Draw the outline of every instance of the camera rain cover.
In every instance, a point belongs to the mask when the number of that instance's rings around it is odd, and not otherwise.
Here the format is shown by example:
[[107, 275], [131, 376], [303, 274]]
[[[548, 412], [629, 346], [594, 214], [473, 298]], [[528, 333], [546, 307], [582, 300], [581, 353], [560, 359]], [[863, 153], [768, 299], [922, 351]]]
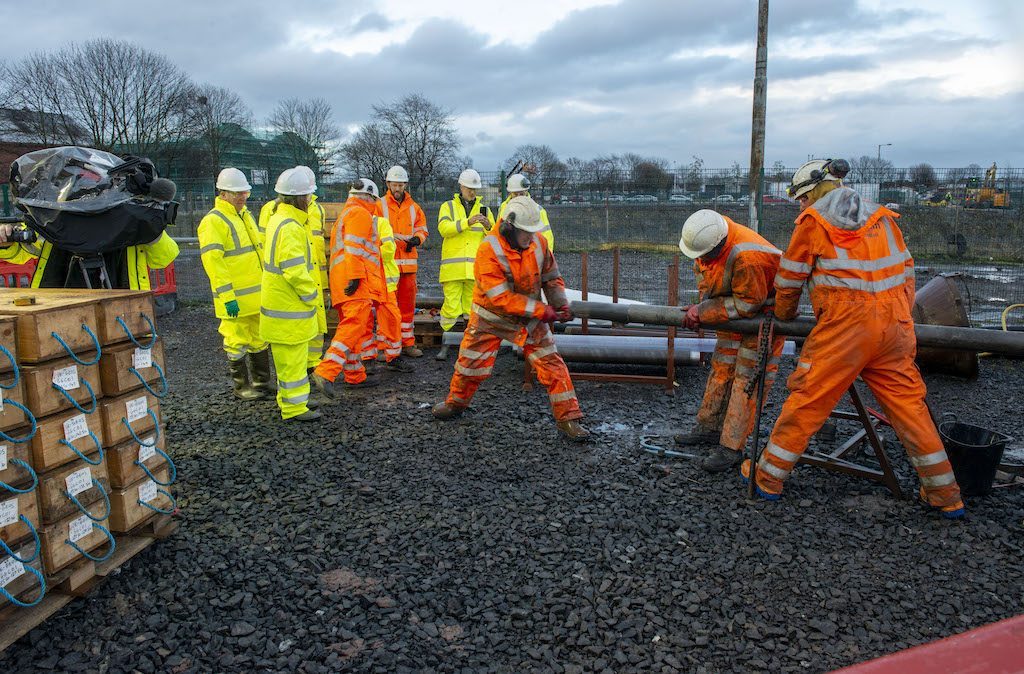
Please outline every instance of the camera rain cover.
[[11, 165], [11, 181], [19, 209], [27, 214], [26, 224], [58, 248], [84, 255], [100, 254], [155, 241], [176, 216], [177, 203], [154, 200], [145, 191], [155, 173], [149, 160], [126, 161], [111, 153], [86, 147], [68, 146], [34, 151], [20, 157]]

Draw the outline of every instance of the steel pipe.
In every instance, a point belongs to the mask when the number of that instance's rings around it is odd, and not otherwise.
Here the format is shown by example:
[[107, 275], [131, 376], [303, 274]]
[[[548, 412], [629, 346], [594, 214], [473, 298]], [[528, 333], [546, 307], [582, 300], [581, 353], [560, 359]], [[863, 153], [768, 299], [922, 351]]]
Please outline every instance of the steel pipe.
[[[981, 352], [988, 352], [1007, 356], [1024, 357], [1024, 333], [1000, 332], [973, 328], [931, 325], [914, 325], [918, 346]], [[682, 326], [684, 314], [679, 307], [659, 305], [627, 305], [589, 302], [572, 302], [571, 307], [574, 314], [579, 318], [601, 319], [624, 324], [628, 323], [654, 325]], [[795, 337], [807, 337], [817, 323], [811, 318], [799, 318], [792, 321], [780, 321], [776, 323], [776, 334]], [[707, 326], [717, 329], [746, 334], [757, 334], [760, 323], [759, 319], [741, 319]]]
[[437, 297], [418, 296], [416, 299], [416, 307], [424, 309], [440, 309], [443, 303], [443, 298]]
[[[620, 346], [614, 347], [582, 345], [557, 345], [558, 354], [567, 362], [583, 362], [609, 364], [636, 365], [665, 366], [667, 362], [667, 350], [664, 345], [659, 349], [652, 349], [641, 347]], [[680, 349], [677, 345], [674, 354], [674, 362], [678, 365], [695, 365], [700, 363], [700, 355], [698, 351]]]

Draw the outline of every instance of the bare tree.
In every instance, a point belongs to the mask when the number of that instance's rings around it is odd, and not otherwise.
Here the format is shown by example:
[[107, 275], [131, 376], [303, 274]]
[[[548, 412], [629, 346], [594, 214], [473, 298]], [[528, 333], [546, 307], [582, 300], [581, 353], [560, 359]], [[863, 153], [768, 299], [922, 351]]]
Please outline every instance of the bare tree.
[[225, 154], [239, 145], [241, 141], [249, 135], [253, 120], [252, 111], [236, 93], [225, 88], [207, 84], [197, 88], [195, 101], [196, 107], [194, 119], [197, 132], [201, 137], [203, 160], [207, 168], [207, 175], [216, 175], [223, 166]]
[[382, 181], [388, 168], [394, 163], [394, 159], [397, 148], [391, 147], [389, 138], [382, 130], [378, 123], [370, 123], [360, 128], [350, 141], [341, 146], [341, 152], [342, 160], [348, 171], [356, 176], [369, 178], [378, 181]]
[[531, 179], [535, 198], [541, 199], [545, 193], [556, 192], [564, 188], [568, 180], [568, 166], [560, 160], [557, 154], [550, 146], [528, 144], [517, 147], [511, 156], [503, 162], [502, 168], [507, 174], [518, 164], [522, 164], [520, 171]]
[[296, 164], [311, 165], [320, 176], [333, 172], [339, 151], [338, 143], [341, 134], [333, 119], [333, 111], [329, 102], [323, 98], [315, 98], [304, 101], [297, 98], [290, 98], [279, 102], [268, 121], [270, 127], [280, 134], [282, 140], [289, 149]]
[[864, 155], [859, 158], [850, 160], [850, 182], [859, 183], [874, 183], [881, 184], [892, 180], [894, 174], [892, 161]]

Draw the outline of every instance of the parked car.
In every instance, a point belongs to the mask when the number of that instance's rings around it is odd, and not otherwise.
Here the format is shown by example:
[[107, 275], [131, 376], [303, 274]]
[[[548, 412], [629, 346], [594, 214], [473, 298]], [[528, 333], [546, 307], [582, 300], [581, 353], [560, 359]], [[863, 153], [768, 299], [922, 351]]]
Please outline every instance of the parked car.
[[686, 195], [676, 194], [669, 197], [668, 201], [674, 203], [693, 203], [693, 198]]
[[735, 200], [735, 203], [745, 205], [750, 203], [750, 199], [749, 195], [743, 195]]
[[656, 203], [658, 200], [656, 196], [650, 195], [641, 194], [637, 195], [632, 195], [627, 197], [626, 201], [632, 202], [647, 203]]
[[717, 196], [712, 199], [712, 203], [733, 203], [734, 199], [732, 195], [726, 194], [722, 194]]
[[622, 202], [626, 199], [624, 195], [618, 194], [611, 194], [606, 196], [606, 201], [611, 202]]
[[777, 204], [789, 204], [793, 202], [785, 198], [771, 195], [763, 195], [762, 203], [766, 205]]

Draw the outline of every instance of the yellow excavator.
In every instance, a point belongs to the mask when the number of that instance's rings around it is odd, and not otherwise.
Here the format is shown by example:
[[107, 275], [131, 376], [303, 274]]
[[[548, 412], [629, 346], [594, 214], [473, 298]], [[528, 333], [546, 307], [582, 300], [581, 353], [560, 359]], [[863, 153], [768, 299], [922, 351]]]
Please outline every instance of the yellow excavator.
[[984, 179], [979, 187], [975, 178], [973, 186], [969, 183], [966, 195], [965, 206], [971, 208], [1007, 208], [1010, 204], [1010, 197], [1009, 192], [996, 188], [996, 179], [997, 167], [994, 162], [991, 167], [986, 171]]

